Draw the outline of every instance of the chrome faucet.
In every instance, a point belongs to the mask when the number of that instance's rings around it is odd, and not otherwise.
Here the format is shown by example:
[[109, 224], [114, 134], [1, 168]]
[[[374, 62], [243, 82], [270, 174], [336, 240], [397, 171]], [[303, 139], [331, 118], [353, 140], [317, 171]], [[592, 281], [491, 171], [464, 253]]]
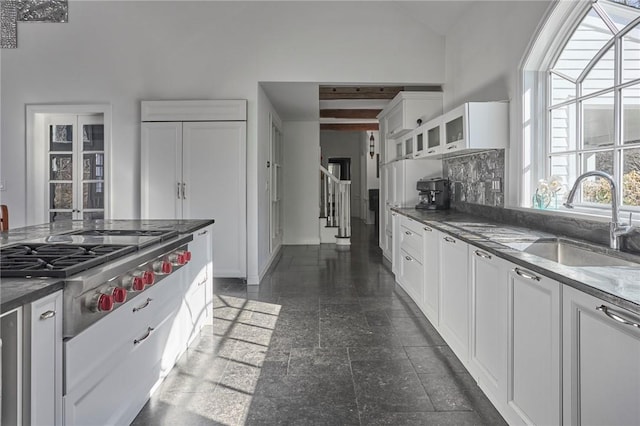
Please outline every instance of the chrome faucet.
[[632, 214], [629, 215], [629, 223], [625, 224], [619, 223], [619, 210], [617, 186], [611, 175], [601, 171], [589, 171], [579, 176], [576, 180], [567, 197], [567, 201], [563, 205], [568, 208], [573, 208], [572, 202], [581, 181], [589, 177], [600, 177], [606, 179], [610, 185], [612, 205], [612, 219], [610, 223], [610, 248], [615, 249], [619, 249], [619, 241], [620, 237], [629, 233], [630, 233], [633, 228], [631, 223], [632, 219]]

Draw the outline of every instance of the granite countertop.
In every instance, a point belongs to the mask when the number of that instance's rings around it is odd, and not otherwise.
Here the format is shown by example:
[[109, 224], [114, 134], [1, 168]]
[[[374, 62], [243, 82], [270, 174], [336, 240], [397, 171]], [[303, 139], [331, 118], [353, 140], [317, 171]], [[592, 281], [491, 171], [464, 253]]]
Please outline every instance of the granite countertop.
[[[525, 268], [531, 271], [545, 276], [626, 309], [640, 315], [640, 256], [612, 250], [607, 247], [567, 238], [531, 229], [497, 223], [483, 218], [451, 210], [443, 211], [418, 210], [413, 208], [393, 208], [394, 211], [460, 239], [481, 249]], [[591, 251], [605, 253], [624, 260], [638, 263], [638, 266], [597, 266], [581, 267], [567, 266], [524, 251], [531, 243], [540, 240], [554, 240], [559, 238]]]
[[[12, 229], [4, 232], [0, 232], [0, 248], [24, 241], [62, 234], [73, 231], [103, 229], [126, 230], [130, 229], [151, 230], [177, 230], [179, 234], [189, 234], [215, 222], [211, 219], [209, 220], [102, 220], [80, 221], [63, 221]], [[1, 278], [0, 283], [0, 313], [4, 313], [64, 288], [64, 279], [56, 278]]]

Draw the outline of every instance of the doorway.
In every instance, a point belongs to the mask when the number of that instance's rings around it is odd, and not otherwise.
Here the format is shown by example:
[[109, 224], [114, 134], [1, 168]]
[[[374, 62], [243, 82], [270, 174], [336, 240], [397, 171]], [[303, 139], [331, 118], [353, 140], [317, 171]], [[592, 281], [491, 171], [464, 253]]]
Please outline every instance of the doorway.
[[349, 181], [351, 180], [351, 158], [341, 157], [336, 158], [328, 158], [328, 171], [340, 180]]

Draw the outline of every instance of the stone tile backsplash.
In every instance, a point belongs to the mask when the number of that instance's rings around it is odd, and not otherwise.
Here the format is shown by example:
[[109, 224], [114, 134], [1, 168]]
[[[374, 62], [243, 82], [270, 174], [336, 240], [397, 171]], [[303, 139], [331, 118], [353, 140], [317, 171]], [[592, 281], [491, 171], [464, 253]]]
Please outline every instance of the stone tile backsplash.
[[444, 176], [450, 178], [452, 190], [452, 205], [461, 202], [500, 207], [504, 206], [505, 149], [487, 151], [460, 157], [443, 159], [443, 168]]

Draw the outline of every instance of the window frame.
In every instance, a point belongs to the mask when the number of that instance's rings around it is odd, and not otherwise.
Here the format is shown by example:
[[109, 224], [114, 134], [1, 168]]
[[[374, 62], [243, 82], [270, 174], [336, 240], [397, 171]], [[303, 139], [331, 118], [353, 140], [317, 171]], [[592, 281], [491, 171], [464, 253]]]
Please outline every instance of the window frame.
[[[614, 178], [618, 183], [620, 209], [624, 211], [640, 211], [640, 206], [622, 206], [622, 179], [623, 161], [622, 154], [624, 149], [640, 148], [638, 144], [624, 145], [622, 131], [623, 90], [628, 87], [635, 87], [640, 83], [638, 79], [622, 83], [622, 55], [615, 56], [616, 66], [613, 86], [581, 96], [581, 84], [601, 59], [613, 47], [620, 53], [623, 38], [640, 23], [640, 18], [633, 19], [623, 30], [618, 30], [614, 23], [603, 17], [603, 11], [596, 1], [555, 2], [549, 8], [527, 50], [520, 65], [519, 90], [522, 126], [520, 149], [518, 156], [519, 169], [514, 171], [519, 181], [517, 186], [519, 190], [517, 195], [511, 194], [512, 203], [523, 209], [532, 209], [532, 198], [538, 181], [550, 175], [552, 155], [551, 148], [551, 112], [562, 106], [575, 105], [578, 118], [575, 123], [576, 147], [564, 153], [575, 153], [576, 175], [581, 174], [583, 157], [579, 154], [606, 150], [614, 153]], [[575, 79], [575, 98], [551, 105], [551, 88], [552, 65], [556, 64], [567, 43], [592, 8], [598, 13], [612, 33], [611, 39], [606, 42]], [[614, 97], [614, 144], [607, 147], [595, 147], [584, 149], [582, 145], [582, 115], [583, 101], [601, 96], [611, 92]], [[596, 216], [610, 218], [611, 205], [580, 203], [572, 210], [562, 208], [549, 210], [549, 213]]]

